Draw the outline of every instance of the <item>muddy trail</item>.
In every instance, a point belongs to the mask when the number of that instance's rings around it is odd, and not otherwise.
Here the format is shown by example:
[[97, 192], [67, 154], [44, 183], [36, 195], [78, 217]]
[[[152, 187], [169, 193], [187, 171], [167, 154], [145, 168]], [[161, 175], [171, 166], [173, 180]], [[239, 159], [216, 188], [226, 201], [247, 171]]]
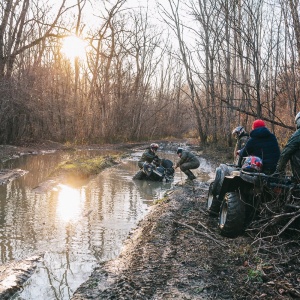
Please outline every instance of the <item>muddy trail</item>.
[[[209, 216], [206, 210], [206, 205], [209, 183], [202, 183], [195, 179], [194, 185], [178, 185], [159, 203], [155, 205], [147, 216], [138, 226], [125, 243], [123, 250], [117, 259], [103, 264], [94, 271], [89, 280], [80, 287], [73, 296], [72, 300], [95, 299], [214, 299], [300, 299], [300, 283], [299, 236], [298, 232], [291, 236], [285, 236], [276, 241], [256, 243], [247, 233], [234, 239], [222, 237], [219, 232], [217, 225], [217, 218]], [[228, 154], [210, 149], [201, 155], [217, 166], [223, 160], [229, 159]]]
[[[201, 182], [196, 179], [194, 185], [178, 185], [152, 207], [147, 215], [130, 234], [118, 258], [104, 263], [96, 268], [88, 280], [77, 289], [71, 299], [75, 300], [92, 299], [221, 299], [300, 299], [300, 286], [299, 233], [295, 233], [291, 236], [283, 236], [279, 241], [255, 243], [247, 233], [234, 239], [225, 238], [220, 235], [217, 226], [217, 218], [209, 216], [206, 210], [206, 204], [209, 182]], [[200, 152], [198, 147], [193, 146], [200, 154], [216, 166], [221, 162], [230, 158], [228, 153], [205, 148]], [[126, 151], [132, 146], [118, 145], [110, 148]]]
[[195, 183], [195, 187], [185, 186], [180, 186], [176, 189], [161, 203], [156, 205], [151, 212], [139, 225], [127, 242], [120, 256], [115, 260], [107, 263], [96, 269], [88, 281], [79, 288], [72, 299], [76, 300], [91, 299], [291, 299], [299, 297], [299, 264], [288, 265], [286, 261], [282, 261], [280, 266], [275, 262], [276, 256], [266, 255], [255, 253], [255, 249], [251, 245], [252, 240], [245, 235], [234, 239], [225, 238], [220, 236], [217, 229], [217, 220], [208, 216], [205, 210], [208, 186], [207, 182], [200, 184]]

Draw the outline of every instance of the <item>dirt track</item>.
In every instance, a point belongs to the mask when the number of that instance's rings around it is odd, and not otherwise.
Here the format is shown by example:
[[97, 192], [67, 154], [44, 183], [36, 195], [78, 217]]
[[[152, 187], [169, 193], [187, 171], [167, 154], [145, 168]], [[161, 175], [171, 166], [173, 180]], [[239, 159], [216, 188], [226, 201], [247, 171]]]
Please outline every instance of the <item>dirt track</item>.
[[[154, 206], [152, 210], [128, 239], [120, 256], [115, 260], [105, 263], [97, 268], [91, 276], [75, 293], [72, 300], [95, 299], [139, 299], [143, 300], [176, 299], [300, 299], [300, 277], [299, 244], [287, 239], [282, 242], [288, 246], [282, 250], [291, 252], [282, 253], [270, 247], [270, 251], [261, 251], [257, 245], [250, 245], [254, 241], [246, 234], [235, 239], [230, 239], [220, 236], [217, 227], [217, 219], [209, 216], [206, 211], [206, 203], [208, 188], [208, 183], [201, 183], [196, 180], [194, 187], [184, 185], [179, 186], [166, 197], [163, 202]], [[217, 153], [213, 153], [203, 155], [217, 165], [218, 161], [214, 157], [222, 157]]]
[[[88, 281], [81, 286], [73, 296], [72, 300], [95, 299], [291, 299], [290, 282], [284, 277], [276, 278], [278, 270], [270, 263], [262, 262], [260, 258], [253, 253], [250, 245], [251, 239], [245, 236], [234, 239], [228, 239], [218, 235], [216, 218], [209, 217], [205, 211], [206, 196], [208, 184], [196, 184], [194, 188], [187, 186], [178, 187], [163, 203], [155, 206], [151, 212], [140, 224], [126, 244], [119, 258], [103, 265], [96, 269]], [[294, 273], [296, 277], [297, 268]]]
[[[300, 279], [299, 242], [287, 238], [284, 242], [286, 243], [285, 254], [273, 248], [262, 252], [256, 246], [250, 244], [254, 241], [246, 235], [234, 239], [230, 239], [220, 236], [217, 227], [217, 219], [209, 216], [205, 211], [208, 183], [201, 183], [196, 180], [195, 186], [177, 186], [161, 203], [154, 205], [151, 211], [127, 240], [121, 255], [115, 260], [105, 263], [97, 268], [90, 277], [74, 294], [72, 300], [95, 299], [230, 299], [300, 299]], [[221, 156], [210, 151], [203, 154], [218, 165], [216, 158]]]

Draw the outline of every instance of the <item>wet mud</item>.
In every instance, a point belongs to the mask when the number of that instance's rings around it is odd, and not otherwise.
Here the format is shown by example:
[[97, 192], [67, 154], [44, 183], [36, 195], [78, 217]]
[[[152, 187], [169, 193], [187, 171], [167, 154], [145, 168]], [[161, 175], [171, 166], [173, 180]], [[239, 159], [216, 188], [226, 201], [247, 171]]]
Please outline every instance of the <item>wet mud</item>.
[[[151, 210], [132, 232], [125, 243], [121, 253], [116, 259], [104, 263], [95, 268], [89, 279], [78, 288], [72, 296], [71, 300], [96, 299], [156, 299], [294, 299], [300, 299], [300, 260], [298, 239], [293, 240], [286, 237], [285, 255], [276, 251], [265, 249], [260, 252], [258, 247], [252, 244], [253, 240], [246, 233], [234, 239], [225, 238], [220, 235], [217, 226], [217, 219], [208, 215], [206, 211], [206, 204], [209, 182], [200, 182], [196, 178], [194, 185], [179, 184], [156, 204], [152, 206]], [[216, 166], [221, 162], [228, 160], [229, 151], [216, 151], [203, 149], [202, 155]]]

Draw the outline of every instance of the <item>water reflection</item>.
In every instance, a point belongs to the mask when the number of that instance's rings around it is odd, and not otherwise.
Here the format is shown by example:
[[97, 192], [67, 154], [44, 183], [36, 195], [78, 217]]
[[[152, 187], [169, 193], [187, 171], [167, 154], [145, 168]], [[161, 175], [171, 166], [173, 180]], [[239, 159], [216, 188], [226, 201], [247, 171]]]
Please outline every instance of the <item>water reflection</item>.
[[142, 198], [151, 202], [158, 199], [163, 198], [166, 191], [167, 190], [171, 188], [174, 183], [175, 182], [152, 182], [140, 180], [135, 180], [134, 183], [135, 187], [139, 192]]
[[75, 221], [80, 215], [80, 213], [83, 209], [83, 205], [85, 201], [85, 192], [81, 193], [80, 190], [71, 187], [66, 185], [60, 184], [59, 183], [58, 190], [58, 194], [57, 213], [60, 219], [64, 221], [65, 222], [71, 221]]
[[[25, 176], [4, 186], [0, 186], [0, 258], [2, 263], [17, 259], [24, 259], [35, 254], [44, 254], [44, 259], [35, 272], [26, 283], [22, 292], [15, 295], [13, 299], [45, 299], [57, 299], [62, 300], [69, 299], [79, 285], [88, 278], [97, 263], [115, 258], [119, 254], [123, 242], [132, 228], [146, 215], [149, 205], [156, 199], [162, 198], [165, 192], [181, 179], [180, 172], [176, 172], [174, 182], [167, 183], [140, 181], [133, 181], [132, 177], [137, 171], [137, 158], [132, 158], [117, 166], [103, 171], [98, 175], [78, 185], [73, 186], [62, 184], [55, 189], [44, 193], [36, 193], [33, 188], [46, 179], [50, 172], [58, 163], [71, 158], [72, 154], [68, 153], [56, 153], [39, 156], [24, 156], [20, 160], [11, 162], [9, 167], [24, 169], [30, 171]], [[167, 157], [175, 161], [176, 157], [171, 155]]]

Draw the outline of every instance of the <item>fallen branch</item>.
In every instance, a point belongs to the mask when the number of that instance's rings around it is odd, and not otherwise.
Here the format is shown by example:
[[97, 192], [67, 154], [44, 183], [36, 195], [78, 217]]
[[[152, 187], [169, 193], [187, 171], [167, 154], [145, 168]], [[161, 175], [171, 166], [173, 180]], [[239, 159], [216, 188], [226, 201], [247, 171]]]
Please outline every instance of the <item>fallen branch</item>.
[[300, 218], [300, 214], [299, 214], [297, 215], [296, 215], [292, 218], [291, 218], [287, 224], [282, 228], [278, 234], [278, 236], [282, 234], [288, 227], [291, 223], [293, 223], [299, 216]]
[[198, 222], [199, 226], [200, 225], [206, 230], [211, 233], [212, 233], [212, 231], [199, 221]]
[[176, 221], [172, 221], [176, 224], [186, 227], [190, 229], [194, 232], [207, 238], [208, 238], [221, 246], [225, 246], [223, 247], [229, 246], [219, 241], [208, 234], [203, 232], [201, 232], [197, 230], [193, 227], [187, 224]]
[[[263, 219], [264, 222], [256, 222], [258, 223], [253, 222], [251, 225], [252, 227], [247, 230], [248, 232], [253, 231], [259, 229], [259, 230], [255, 237], [254, 236], [254, 241], [252, 244], [256, 243], [259, 240], [264, 240], [276, 238], [280, 236], [296, 219], [300, 217], [300, 212], [298, 209], [298, 211], [279, 214], [272, 216], [273, 217]], [[277, 225], [284, 220], [290, 218], [290, 220], [285, 224], [283, 228], [279, 229], [279, 226], [275, 227], [275, 225]], [[271, 234], [267, 232], [267, 229], [271, 229], [269, 228], [273, 227], [273, 233], [277, 228], [277, 233], [275, 234]], [[259, 227], [258, 228], [259, 223], [264, 224]]]

